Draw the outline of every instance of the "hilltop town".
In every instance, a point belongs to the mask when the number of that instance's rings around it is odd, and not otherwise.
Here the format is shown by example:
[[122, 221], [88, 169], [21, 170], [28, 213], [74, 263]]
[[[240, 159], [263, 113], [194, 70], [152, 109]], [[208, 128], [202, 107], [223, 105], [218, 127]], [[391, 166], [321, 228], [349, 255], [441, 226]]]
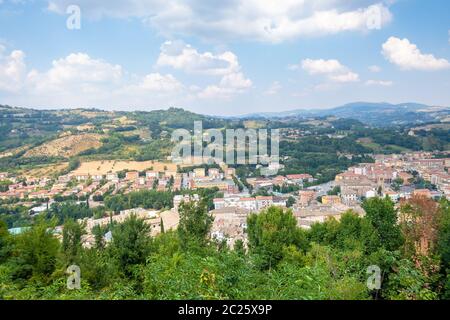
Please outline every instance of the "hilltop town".
[[[259, 212], [271, 206], [277, 206], [291, 209], [300, 227], [308, 229], [313, 223], [322, 223], [331, 218], [339, 219], [342, 214], [350, 210], [364, 216], [364, 211], [361, 207], [362, 201], [375, 197], [388, 197], [395, 203], [409, 199], [415, 195], [437, 200], [443, 197], [450, 200], [450, 158], [434, 158], [435, 154], [428, 152], [411, 153], [386, 155], [374, 155], [375, 163], [359, 163], [336, 175], [333, 181], [317, 184], [313, 176], [305, 173], [281, 175], [237, 178], [236, 169], [223, 163], [216, 167], [202, 167], [192, 168], [185, 172], [177, 172], [177, 166], [170, 163], [150, 161], [145, 163], [106, 161], [99, 163], [82, 163], [79, 168], [54, 180], [47, 177], [36, 178], [30, 177], [24, 178], [8, 174], [7, 172], [0, 173], [0, 181], [8, 181], [7, 190], [0, 193], [0, 197], [4, 202], [27, 207], [30, 217], [48, 211], [54, 203], [62, 203], [66, 201], [74, 201], [92, 208], [103, 208], [101, 217], [84, 218], [79, 221], [87, 221], [87, 234], [84, 241], [86, 246], [92, 246], [94, 241], [92, 230], [94, 226], [105, 226], [111, 222], [120, 223], [133, 214], [146, 220], [152, 227], [152, 235], [160, 233], [162, 223], [168, 230], [177, 228], [179, 220], [178, 208], [182, 202], [199, 201], [198, 189], [211, 189], [217, 197], [212, 199], [213, 208], [209, 212], [214, 218], [211, 237], [221, 241], [226, 241], [231, 248], [237, 240], [247, 241], [246, 232], [247, 217], [252, 213]], [[172, 197], [170, 205], [162, 208], [138, 207], [112, 212], [105, 207], [104, 198], [116, 195], [134, 193], [146, 190], [171, 193]], [[132, 168], [141, 169], [148, 165], [147, 170], [137, 171]], [[19, 228], [11, 228], [12, 232], [18, 232]]]

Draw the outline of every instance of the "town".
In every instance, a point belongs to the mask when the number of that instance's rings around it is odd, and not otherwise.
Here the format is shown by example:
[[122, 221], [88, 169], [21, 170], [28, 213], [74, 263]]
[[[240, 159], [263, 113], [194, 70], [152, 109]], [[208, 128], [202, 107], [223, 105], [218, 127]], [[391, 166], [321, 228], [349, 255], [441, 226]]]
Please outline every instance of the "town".
[[[40, 178], [13, 176], [5, 172], [0, 174], [1, 181], [8, 189], [0, 194], [0, 200], [28, 207], [30, 217], [46, 212], [55, 202], [74, 201], [79, 204], [87, 204], [92, 208], [104, 208], [104, 197], [149, 190], [160, 192], [170, 191], [173, 196], [172, 207], [156, 208], [145, 208], [138, 207], [114, 212], [102, 211], [102, 217], [82, 218], [87, 224], [87, 233], [84, 237], [84, 246], [91, 247], [95, 241], [92, 232], [94, 226], [104, 226], [112, 222], [120, 223], [131, 215], [137, 215], [151, 225], [153, 235], [160, 233], [163, 225], [167, 230], [176, 229], [179, 221], [179, 207], [182, 202], [200, 201], [200, 195], [194, 192], [204, 189], [215, 190], [217, 197], [212, 199], [213, 207], [209, 212], [214, 218], [211, 234], [211, 238], [226, 242], [231, 248], [237, 240], [247, 241], [246, 228], [247, 216], [272, 206], [277, 206], [291, 209], [300, 227], [307, 229], [313, 224], [324, 222], [331, 217], [338, 220], [342, 214], [350, 210], [360, 215], [365, 215], [360, 205], [363, 200], [375, 197], [388, 197], [397, 204], [403, 199], [410, 199], [414, 194], [437, 200], [443, 197], [450, 199], [450, 158], [441, 156], [437, 159], [432, 152], [414, 152], [401, 154], [383, 155], [374, 155], [374, 163], [363, 163], [349, 168], [335, 177], [334, 181], [318, 184], [312, 175], [304, 173], [272, 176], [246, 177], [241, 181], [236, 174], [236, 169], [222, 163], [214, 167], [198, 167], [180, 171], [180, 167], [169, 163], [149, 162], [150, 168], [141, 171], [133, 170], [133, 165], [143, 167], [137, 162], [129, 162], [129, 168], [121, 171], [110, 170], [103, 174], [96, 165], [86, 163], [76, 170], [53, 180], [49, 177]], [[110, 169], [115, 167], [114, 161], [103, 161], [103, 165]], [[19, 233], [21, 228], [12, 228], [10, 232]], [[103, 236], [110, 238], [110, 233]], [[58, 227], [60, 235], [62, 227]], [[85, 173], [82, 168], [88, 168]]]

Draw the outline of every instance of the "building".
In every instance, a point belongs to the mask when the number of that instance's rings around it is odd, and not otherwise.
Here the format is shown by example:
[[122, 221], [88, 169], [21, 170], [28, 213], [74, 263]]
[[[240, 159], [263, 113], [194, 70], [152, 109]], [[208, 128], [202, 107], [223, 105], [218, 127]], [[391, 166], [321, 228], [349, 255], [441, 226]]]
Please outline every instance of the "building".
[[146, 178], [150, 178], [157, 179], [159, 176], [159, 172], [157, 171], [146, 171]]
[[246, 233], [247, 227], [247, 219], [251, 211], [243, 208], [235, 207], [225, 207], [227, 208], [216, 209], [209, 212], [214, 217], [214, 221], [211, 230], [211, 238], [215, 239], [219, 241], [226, 241], [228, 246], [232, 247], [237, 240], [242, 240], [245, 244], [247, 241], [247, 237]]
[[313, 182], [314, 180], [313, 176], [312, 176], [308, 174], [294, 174], [290, 175], [287, 175], [286, 178], [291, 181], [300, 184], [304, 182], [304, 181]]
[[333, 205], [316, 204], [303, 208], [302, 208], [293, 212], [295, 217], [297, 218], [298, 226], [305, 229], [309, 229], [314, 223], [324, 223], [327, 219], [332, 218], [339, 220], [341, 218], [342, 214], [350, 210], [362, 216], [364, 213], [363, 209], [359, 207], [351, 207], [341, 204]]
[[326, 195], [328, 196], [323, 196], [321, 200], [322, 204], [329, 205], [340, 204], [341, 202], [341, 198], [339, 196], [333, 195]]
[[312, 201], [316, 199], [316, 191], [312, 190], [301, 190], [299, 191], [299, 195], [298, 204], [301, 206], [305, 206], [309, 204]]
[[137, 171], [128, 171], [130, 172], [126, 172], [125, 179], [125, 180], [129, 181], [133, 181], [138, 179], [139, 177], [139, 172]]
[[205, 168], [195, 168], [193, 172], [194, 172], [194, 177], [197, 178], [202, 178], [206, 177], [206, 172]]
[[185, 203], [193, 201], [197, 203], [200, 199], [198, 194], [193, 194], [195, 195], [175, 195], [173, 199], [174, 210], [177, 212], [181, 203], [185, 202]]

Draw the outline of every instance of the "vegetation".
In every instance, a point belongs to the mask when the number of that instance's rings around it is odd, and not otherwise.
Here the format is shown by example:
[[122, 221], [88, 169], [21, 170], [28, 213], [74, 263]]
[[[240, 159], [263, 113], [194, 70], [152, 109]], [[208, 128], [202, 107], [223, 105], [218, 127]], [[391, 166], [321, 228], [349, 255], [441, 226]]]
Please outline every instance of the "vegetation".
[[[205, 203], [182, 203], [180, 228], [176, 231], [167, 231], [155, 237], [149, 237], [149, 226], [133, 215], [122, 224], [109, 226], [98, 234], [102, 235], [108, 229], [112, 231], [112, 240], [109, 244], [88, 249], [80, 245], [84, 226], [71, 220], [66, 221], [61, 244], [52, 234], [56, 221], [39, 218], [28, 231], [16, 236], [7, 235], [5, 224], [0, 223], [0, 298], [8, 299], [310, 299], [444, 299], [450, 296], [449, 272], [450, 211], [448, 201], [442, 200], [439, 204], [418, 199], [406, 204], [398, 211], [394, 209], [390, 199], [371, 199], [364, 204], [368, 214], [363, 218], [351, 212], [345, 213], [339, 221], [331, 219], [321, 224], [315, 224], [307, 231], [298, 228], [291, 211], [273, 207], [248, 218], [248, 251], [242, 242], [236, 242], [233, 250], [208, 237], [212, 219], [207, 213]], [[81, 267], [81, 290], [67, 290], [65, 268], [75, 262]], [[380, 289], [369, 290], [367, 286], [367, 268], [373, 265], [379, 266], [382, 272], [382, 280]], [[427, 251], [413, 250], [407, 244], [417, 238], [432, 233]], [[427, 217], [432, 213], [436, 218], [424, 228], [420, 218], [403, 220], [404, 216]], [[398, 215], [400, 224], [395, 223]]]

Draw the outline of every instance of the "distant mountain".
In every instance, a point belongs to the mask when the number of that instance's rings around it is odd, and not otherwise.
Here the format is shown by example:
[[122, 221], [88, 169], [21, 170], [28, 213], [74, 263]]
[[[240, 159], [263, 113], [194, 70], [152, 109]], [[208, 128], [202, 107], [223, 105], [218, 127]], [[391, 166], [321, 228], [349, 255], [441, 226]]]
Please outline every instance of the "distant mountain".
[[239, 119], [271, 119], [294, 118], [322, 117], [329, 116], [335, 116], [341, 118], [349, 118], [361, 121], [366, 124], [377, 126], [385, 126], [411, 124], [418, 124], [443, 120], [450, 117], [450, 107], [434, 107], [422, 104], [414, 103], [404, 103], [400, 104], [380, 103], [356, 102], [329, 109], [296, 110], [273, 113], [257, 113], [240, 116]]

